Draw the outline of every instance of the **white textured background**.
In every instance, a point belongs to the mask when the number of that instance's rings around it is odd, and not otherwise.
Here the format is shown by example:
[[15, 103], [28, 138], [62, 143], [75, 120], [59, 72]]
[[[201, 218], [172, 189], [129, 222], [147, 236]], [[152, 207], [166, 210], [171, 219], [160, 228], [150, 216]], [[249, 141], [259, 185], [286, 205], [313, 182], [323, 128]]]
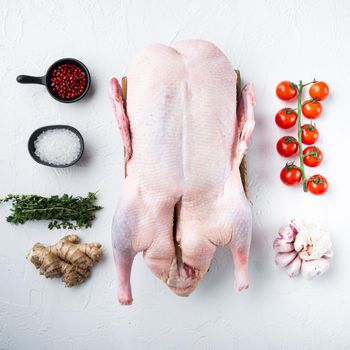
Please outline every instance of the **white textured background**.
[[[45, 195], [68, 192], [79, 196], [99, 188], [99, 202], [105, 207], [91, 229], [79, 232], [84, 241], [99, 241], [104, 245], [105, 259], [94, 269], [92, 277], [87, 283], [72, 289], [64, 288], [60, 281], [44, 279], [24, 257], [35, 242], [51, 243], [63, 236], [65, 231], [48, 231], [45, 223], [30, 223], [16, 227], [5, 222], [9, 206], [0, 206], [0, 349], [336, 349], [350, 349], [350, 299], [349, 260], [350, 248], [347, 222], [349, 215], [348, 165], [350, 140], [349, 136], [350, 26], [350, 3], [346, 1], [273, 0], [253, 1], [244, 0], [208, 1], [114, 1], [110, 0], [70, 1], [0, 0], [0, 196], [10, 193], [36, 193]], [[254, 227], [250, 266], [251, 288], [238, 295], [233, 290], [233, 270], [228, 252], [223, 248], [217, 253], [210, 271], [192, 296], [186, 299], [175, 296], [147, 270], [140, 256], [136, 259], [132, 279], [135, 300], [132, 307], [118, 306], [116, 299], [116, 284], [110, 240], [110, 223], [123, 180], [123, 155], [121, 142], [108, 97], [108, 79], [114, 75], [122, 77], [131, 58], [137, 50], [151, 42], [169, 43], [186, 38], [207, 39], [217, 44], [241, 71], [244, 81], [254, 81], [257, 93], [256, 126], [249, 154], [250, 198], [253, 204]], [[318, 171], [327, 176], [330, 183], [329, 193], [321, 198], [282, 186], [279, 181], [279, 172], [284, 163], [275, 152], [275, 142], [283, 133], [274, 126], [274, 114], [282, 105], [274, 95], [275, 84], [284, 79], [309, 81], [315, 77], [328, 81], [332, 94], [324, 104], [324, 112], [317, 124], [321, 133], [319, 145], [325, 154], [325, 161]], [[328, 274], [310, 283], [300, 279], [290, 280], [285, 273], [274, 266], [274, 256], [271, 246], [279, 226], [294, 215], [321, 223], [332, 231], [335, 256]], [[86, 150], [83, 160], [77, 166], [64, 170], [56, 170], [36, 164], [29, 156], [26, 144], [30, 133], [38, 127], [56, 123], [70, 124], [78, 128], [85, 138]], [[70, 105], [61, 104], [50, 98], [42, 86], [16, 84], [15, 77], [19, 74], [43, 75], [52, 62], [66, 55], [80, 59], [90, 68], [93, 84], [89, 97], [78, 103]]]

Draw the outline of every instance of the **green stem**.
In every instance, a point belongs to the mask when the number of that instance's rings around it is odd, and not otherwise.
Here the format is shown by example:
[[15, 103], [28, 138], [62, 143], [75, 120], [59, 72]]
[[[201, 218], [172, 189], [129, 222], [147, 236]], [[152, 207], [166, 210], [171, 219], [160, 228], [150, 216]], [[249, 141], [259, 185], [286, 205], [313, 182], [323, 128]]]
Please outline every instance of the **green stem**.
[[308, 156], [312, 156], [314, 158], [319, 159], [318, 154], [317, 152], [313, 151], [311, 152], [309, 152], [304, 155], [303, 154], [303, 158], [306, 158]]
[[62, 207], [49, 207], [47, 208], [43, 208], [27, 209], [23, 209], [22, 212], [27, 213], [29, 212], [44, 211], [59, 210], [68, 211], [72, 212], [77, 213], [77, 211], [73, 209]]
[[[43, 211], [60, 210], [67, 211], [75, 213], [78, 213], [78, 211], [76, 210], [64, 207], [47, 207], [49, 208], [44, 208], [26, 209], [21, 209], [22, 212], [25, 213], [39, 211]], [[98, 207], [94, 206], [96, 207], [86, 208], [83, 210], [90, 211], [94, 211], [100, 208], [102, 209], [102, 207], [96, 206]]]
[[306, 100], [302, 103], [302, 107], [309, 102], [315, 103], [316, 101], [317, 103], [317, 99], [311, 98], [307, 100]]
[[284, 109], [286, 112], [286, 114], [291, 114], [292, 112], [297, 110], [297, 108], [291, 109], [293, 108], [286, 108], [288, 107], [284, 108]]
[[[317, 82], [315, 78], [313, 81], [307, 83], [302, 85], [303, 88], [306, 86], [314, 83]], [[299, 85], [300, 87], [300, 84]]]
[[307, 179], [305, 174], [304, 161], [302, 141], [302, 134], [301, 121], [302, 101], [301, 102], [303, 87], [306, 85], [303, 85], [301, 80], [299, 81], [298, 90], [298, 140], [299, 150], [300, 164], [300, 168], [302, 175], [303, 188], [304, 192], [307, 192]]

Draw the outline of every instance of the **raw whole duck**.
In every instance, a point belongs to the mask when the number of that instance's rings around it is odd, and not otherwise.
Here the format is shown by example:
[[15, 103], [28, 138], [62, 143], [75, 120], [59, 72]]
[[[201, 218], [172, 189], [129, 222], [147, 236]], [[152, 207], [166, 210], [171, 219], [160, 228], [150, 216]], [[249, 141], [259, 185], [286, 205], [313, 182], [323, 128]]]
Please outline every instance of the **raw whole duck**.
[[124, 142], [128, 173], [112, 224], [112, 236], [114, 256], [118, 277], [118, 299], [121, 304], [132, 304], [130, 277], [133, 260], [137, 252], [142, 252], [146, 263], [152, 272], [163, 281], [178, 295], [187, 296], [193, 291], [208, 269], [217, 246], [226, 244], [231, 250], [235, 267], [235, 287], [238, 291], [248, 287], [248, 258], [251, 238], [252, 222], [250, 205], [244, 194], [239, 171], [239, 166], [248, 146], [248, 142], [254, 127], [253, 107], [255, 103], [255, 95], [251, 83], [245, 86], [239, 97], [238, 117], [236, 113], [236, 75], [226, 56], [213, 43], [197, 40], [189, 40], [176, 43], [170, 47], [159, 44], [152, 45], [143, 50], [132, 63], [127, 74], [128, 80], [127, 104], [123, 101], [121, 88], [116, 78], [111, 79], [111, 96], [120, 131]]

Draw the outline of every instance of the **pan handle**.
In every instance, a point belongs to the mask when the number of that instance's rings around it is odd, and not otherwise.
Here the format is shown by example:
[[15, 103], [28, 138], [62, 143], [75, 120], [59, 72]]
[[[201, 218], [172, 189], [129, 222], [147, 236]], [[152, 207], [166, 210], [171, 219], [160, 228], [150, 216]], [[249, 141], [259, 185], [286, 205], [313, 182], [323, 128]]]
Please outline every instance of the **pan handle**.
[[25, 75], [20, 75], [16, 77], [17, 82], [18, 82], [22, 84], [37, 84], [46, 85], [46, 76], [37, 77]]

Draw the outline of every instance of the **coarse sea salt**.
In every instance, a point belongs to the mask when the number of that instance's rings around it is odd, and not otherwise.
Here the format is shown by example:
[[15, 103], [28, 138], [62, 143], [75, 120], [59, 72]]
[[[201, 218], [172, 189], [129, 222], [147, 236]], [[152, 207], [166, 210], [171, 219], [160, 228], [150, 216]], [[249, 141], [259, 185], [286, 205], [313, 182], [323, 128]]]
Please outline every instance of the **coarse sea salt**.
[[40, 159], [42, 161], [50, 164], [57, 165], [66, 165], [71, 163], [78, 158], [81, 150], [81, 146], [79, 138], [75, 133], [68, 129], [64, 128], [59, 128], [55, 129], [51, 129], [41, 132], [35, 141], [34, 140], [35, 153]]

